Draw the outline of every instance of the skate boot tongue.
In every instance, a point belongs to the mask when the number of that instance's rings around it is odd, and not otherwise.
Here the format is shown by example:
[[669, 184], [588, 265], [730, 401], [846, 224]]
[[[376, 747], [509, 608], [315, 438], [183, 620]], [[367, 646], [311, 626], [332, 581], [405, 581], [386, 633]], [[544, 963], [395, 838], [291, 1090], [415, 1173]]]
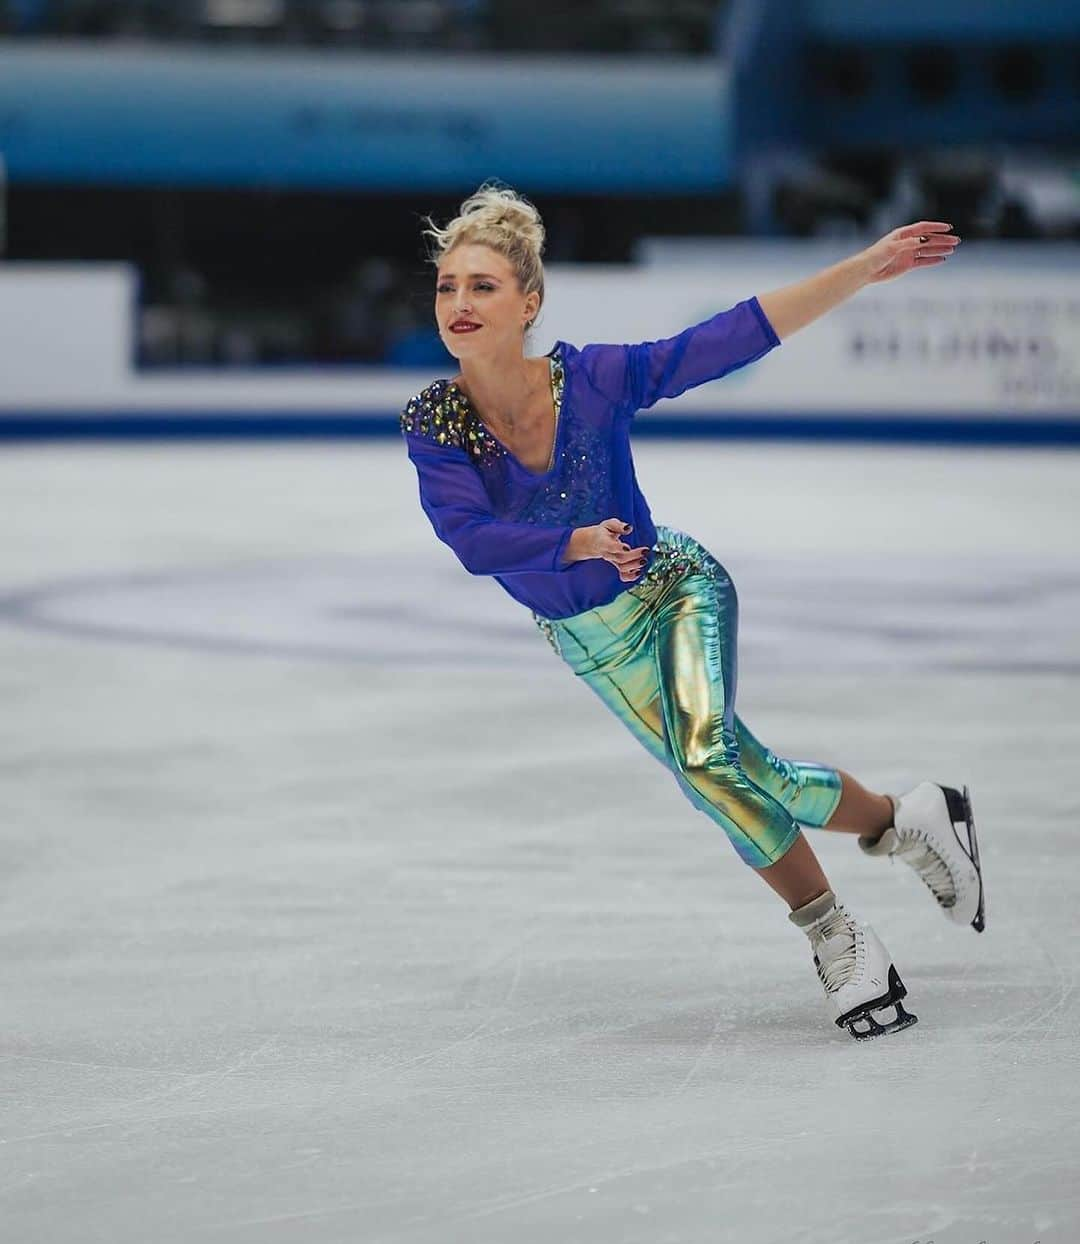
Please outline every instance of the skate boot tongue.
[[956, 891], [948, 866], [938, 853], [916, 833], [900, 835], [900, 845], [896, 847], [895, 854], [909, 864], [925, 882], [941, 905], [947, 908], [956, 903]]
[[855, 970], [856, 962], [856, 939], [848, 924], [848, 917], [841, 907], [837, 907], [832, 914], [823, 920], [818, 929], [811, 932], [811, 942], [819, 976], [828, 994], [834, 993], [850, 980]]
[[837, 904], [832, 890], [789, 914], [789, 919], [806, 933], [810, 941], [818, 974], [828, 994], [834, 994], [851, 978], [856, 966], [856, 941], [851, 918], [841, 904]]

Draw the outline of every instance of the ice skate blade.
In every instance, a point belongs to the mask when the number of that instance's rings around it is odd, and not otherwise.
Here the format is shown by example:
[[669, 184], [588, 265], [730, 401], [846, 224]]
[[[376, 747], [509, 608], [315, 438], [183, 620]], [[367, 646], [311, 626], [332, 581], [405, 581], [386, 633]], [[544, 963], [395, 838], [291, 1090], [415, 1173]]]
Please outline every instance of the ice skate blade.
[[[913, 1025], [918, 1022], [918, 1017], [905, 1010], [901, 1002], [897, 1001], [894, 1005], [896, 1014], [893, 1020], [885, 1024], [880, 1023], [872, 1013], [866, 1013], [852, 1017], [846, 1023], [847, 1031], [855, 1040], [867, 1040], [900, 1031]], [[864, 1021], [866, 1028], [859, 1030], [855, 1025]]]
[[969, 788], [965, 785], [962, 792], [971, 859], [976, 871], [979, 881], [979, 894], [978, 907], [971, 926], [980, 933], [985, 929], [985, 894], [972, 806], [969, 793]]
[[[899, 1031], [918, 1022], [916, 1016], [906, 1011], [900, 1002], [907, 994], [907, 990], [894, 965], [890, 964], [888, 972], [888, 991], [878, 997], [867, 1001], [836, 1019], [837, 1026], [846, 1028], [851, 1036], [857, 1040], [864, 1040]], [[895, 1007], [895, 1018], [884, 1025], [872, 1013], [890, 1006]], [[867, 1024], [865, 1029], [857, 1029], [855, 1025], [863, 1021]]]

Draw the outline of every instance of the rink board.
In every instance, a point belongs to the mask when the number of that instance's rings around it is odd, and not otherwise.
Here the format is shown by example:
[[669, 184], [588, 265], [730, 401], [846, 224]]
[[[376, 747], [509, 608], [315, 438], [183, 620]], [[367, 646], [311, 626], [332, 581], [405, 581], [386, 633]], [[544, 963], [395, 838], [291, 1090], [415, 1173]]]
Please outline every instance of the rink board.
[[[948, 265], [868, 289], [785, 341], [761, 360], [654, 406], [635, 420], [638, 435], [809, 437], [1074, 444], [1080, 424], [1080, 262], [1075, 249], [1044, 245], [965, 243]], [[409, 398], [435, 378], [432, 372], [373, 367], [175, 368], [141, 369], [135, 365], [137, 283], [134, 271], [121, 265], [87, 265], [74, 268], [15, 264], [0, 273], [0, 437], [13, 438], [80, 436], [365, 436], [397, 434], [397, 416]], [[592, 340], [636, 342], [672, 335], [755, 293], [781, 287], [844, 257], [851, 249], [834, 243], [657, 240], [642, 245], [639, 264], [618, 267], [553, 265], [548, 269], [546, 303], [529, 348], [539, 354], [560, 340], [581, 346]]]

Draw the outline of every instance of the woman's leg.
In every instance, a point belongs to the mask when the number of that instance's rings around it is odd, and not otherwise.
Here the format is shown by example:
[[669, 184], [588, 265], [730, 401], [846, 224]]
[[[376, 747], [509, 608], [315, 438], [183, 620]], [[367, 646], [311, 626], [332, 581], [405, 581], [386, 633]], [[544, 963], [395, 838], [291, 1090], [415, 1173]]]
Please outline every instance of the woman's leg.
[[[877, 1036], [916, 1022], [899, 1004], [906, 991], [884, 947], [869, 926], [858, 923], [836, 899], [818, 862], [788, 810], [747, 776], [740, 763], [734, 713], [737, 610], [734, 589], [717, 562], [696, 574], [677, 564], [678, 577], [656, 597], [624, 592], [608, 605], [546, 626], [558, 651], [633, 731], [650, 752], [674, 768], [687, 797], [724, 828], [737, 851], [790, 906], [789, 918], [808, 934], [820, 980], [837, 1021], [857, 1037]], [[883, 1026], [875, 1016], [895, 1005], [896, 1019]], [[840, 793], [830, 788], [830, 805], [840, 806]]]
[[772, 795], [800, 824], [877, 837], [893, 823], [893, 804], [887, 795], [877, 795], [863, 786], [848, 772], [809, 762], [788, 760], [780, 757], [761, 743], [736, 714], [735, 726], [743, 767], [753, 781]]
[[875, 794], [864, 787], [847, 772], [839, 770], [842, 781], [842, 795], [834, 813], [824, 828], [876, 838], [893, 825], [894, 805], [889, 796]]
[[[776, 802], [738, 771], [737, 747], [730, 781], [721, 781], [718, 772], [702, 773], [696, 785], [689, 780], [678, 760], [694, 750], [687, 740], [673, 748], [669, 744], [656, 642], [654, 607], [626, 592], [613, 603], [567, 620], [545, 624], [542, 628], [561, 656], [654, 757], [673, 771], [689, 800], [728, 832], [741, 856], [756, 867], [768, 884], [795, 909], [828, 890], [828, 882], [794, 821]], [[706, 674], [703, 662], [690, 656], [687, 667], [695, 676], [689, 681], [701, 690], [698, 694], [700, 722], [690, 727], [690, 734], [708, 734], [710, 722], [724, 720], [724, 679]], [[764, 826], [772, 849], [754, 847], [754, 835]], [[756, 827], [748, 835], [739, 828], [739, 819]], [[693, 698], [696, 694], [687, 686], [684, 693]]]
[[817, 763], [785, 759], [763, 745], [752, 733], [741, 718], [735, 715], [735, 728], [744, 769], [754, 782], [772, 795], [801, 824], [816, 827], [824, 826], [833, 816], [842, 798], [842, 775], [838, 770]]
[[541, 627], [557, 652], [579, 678], [584, 681], [655, 759], [667, 766], [668, 758], [651, 638], [652, 617], [648, 604], [625, 592], [613, 602], [568, 619], [553, 622], [543, 621]]
[[823, 871], [807, 840], [800, 832], [787, 853], [773, 865], [759, 870], [760, 875], [780, 897], [784, 899], [793, 911], [807, 904], [832, 889]]
[[733, 585], [717, 562], [714, 574], [691, 574], [680, 580], [658, 608], [655, 648], [666, 740], [685, 793], [693, 803], [723, 827], [739, 854], [794, 910], [829, 890], [828, 880], [790, 812], [772, 795], [752, 780], [741, 763], [734, 711], [736, 681], [737, 599]]

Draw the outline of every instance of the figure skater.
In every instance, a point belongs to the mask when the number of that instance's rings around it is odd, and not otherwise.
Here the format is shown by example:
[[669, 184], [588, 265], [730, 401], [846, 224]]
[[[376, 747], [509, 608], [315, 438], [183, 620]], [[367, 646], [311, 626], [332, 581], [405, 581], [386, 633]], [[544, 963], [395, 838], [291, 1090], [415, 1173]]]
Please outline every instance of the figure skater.
[[898, 857], [915, 870], [950, 921], [982, 931], [986, 909], [969, 792], [925, 781], [903, 797], [872, 793], [845, 771], [780, 757], [759, 742], [735, 713], [737, 609], [736, 591], [725, 568], [690, 534], [655, 523], [635, 477], [629, 437], [635, 413], [754, 361], [863, 287], [944, 263], [960, 241], [943, 222], [923, 221], [897, 228], [868, 248], [797, 283], [745, 300], [670, 338], [630, 345], [557, 343], [546, 356], [528, 357], [525, 338], [543, 303], [543, 225], [535, 206], [506, 187], [485, 183], [444, 228], [425, 218], [436, 277], [435, 312], [439, 335], [461, 368], [455, 378], [436, 380], [407, 403], [400, 425], [418, 475], [420, 502], [435, 531], [471, 574], [490, 575], [532, 615], [556, 652], [676, 778], [687, 799], [724, 829], [739, 856], [790, 906], [789, 918], [808, 935], [819, 978], [836, 1023], [858, 1039], [894, 1032], [917, 1021], [901, 1004], [906, 988], [877, 934], [838, 901], [799, 825], [856, 833], [862, 849], [877, 857]]

